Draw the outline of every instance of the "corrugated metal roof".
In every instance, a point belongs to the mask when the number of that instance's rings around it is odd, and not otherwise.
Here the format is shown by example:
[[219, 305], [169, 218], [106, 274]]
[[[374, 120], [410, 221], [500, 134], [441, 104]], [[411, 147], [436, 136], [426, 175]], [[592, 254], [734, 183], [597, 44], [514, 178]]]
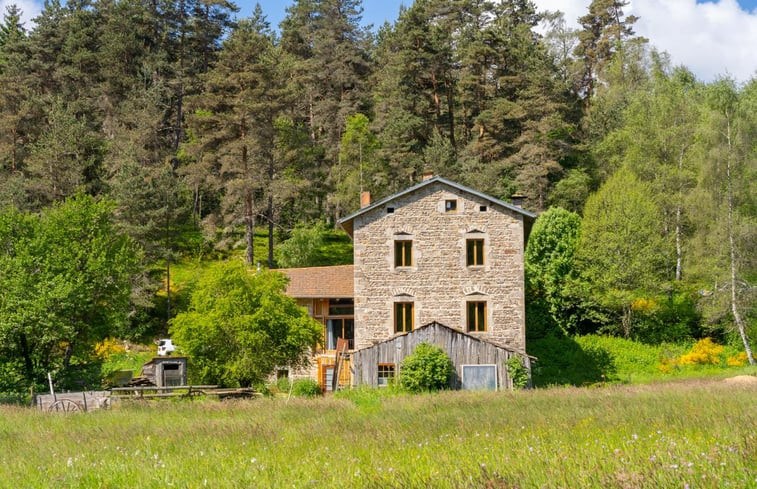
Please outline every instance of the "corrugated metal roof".
[[287, 295], [296, 298], [354, 298], [354, 265], [340, 265], [336, 266], [314, 267], [281, 269], [275, 270], [286, 275], [290, 279], [286, 291]]
[[505, 350], [527, 356], [534, 361], [538, 359], [506, 344], [495, 341], [486, 337], [476, 336], [456, 328], [452, 328], [437, 321], [432, 321], [432, 322], [416, 328], [407, 333], [400, 334], [396, 334], [373, 345], [356, 350], [354, 353], [360, 352], [397, 340], [399, 337], [416, 334], [425, 329], [436, 327], [440, 327], [448, 330], [452, 332], [472, 339], [479, 342], [488, 343]]

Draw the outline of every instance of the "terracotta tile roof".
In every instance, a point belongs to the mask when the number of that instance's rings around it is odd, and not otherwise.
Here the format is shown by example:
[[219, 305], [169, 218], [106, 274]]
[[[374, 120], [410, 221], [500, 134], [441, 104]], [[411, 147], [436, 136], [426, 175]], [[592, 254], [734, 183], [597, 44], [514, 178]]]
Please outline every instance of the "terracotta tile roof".
[[286, 291], [287, 295], [296, 298], [354, 298], [354, 265], [335, 266], [280, 269], [276, 270], [286, 275], [290, 280]]

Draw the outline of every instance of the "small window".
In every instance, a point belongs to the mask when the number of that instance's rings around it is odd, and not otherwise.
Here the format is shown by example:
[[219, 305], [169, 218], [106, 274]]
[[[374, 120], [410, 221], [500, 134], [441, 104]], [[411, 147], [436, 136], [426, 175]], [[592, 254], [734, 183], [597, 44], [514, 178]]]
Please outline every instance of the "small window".
[[484, 239], [468, 239], [466, 242], [466, 266], [482, 266], [484, 263]]
[[386, 209], [386, 213], [389, 214], [395, 213], [393, 212], [395, 211], [394, 207], [387, 207]]
[[413, 330], [414, 302], [398, 302], [394, 304], [395, 333], [406, 333]]
[[395, 378], [395, 364], [378, 364], [378, 387], [386, 387], [392, 383]]
[[467, 302], [467, 332], [486, 332], [486, 302], [481, 302], [477, 301], [475, 302]]
[[457, 200], [445, 200], [445, 212], [448, 212], [453, 213], [457, 211]]
[[412, 266], [412, 240], [401, 240], [399, 241], [395, 241], [394, 250], [395, 255], [394, 260], [395, 267], [408, 267]]
[[462, 390], [489, 390], [493, 391], [497, 390], [497, 370], [496, 365], [462, 365]]
[[481, 205], [479, 209], [481, 213], [482, 212], [487, 212], [488, 209], [486, 205]]

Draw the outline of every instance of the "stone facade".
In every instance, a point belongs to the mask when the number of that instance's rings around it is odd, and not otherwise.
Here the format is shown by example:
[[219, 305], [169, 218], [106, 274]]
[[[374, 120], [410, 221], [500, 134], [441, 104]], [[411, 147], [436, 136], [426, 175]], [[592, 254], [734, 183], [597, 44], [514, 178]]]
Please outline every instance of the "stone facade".
[[[525, 353], [524, 245], [527, 222], [533, 215], [500, 201], [439, 178], [435, 178], [411, 189], [377, 203], [343, 220], [342, 224], [353, 236], [354, 256], [355, 349], [366, 348], [397, 335], [395, 323], [395, 302], [412, 303], [414, 328], [435, 321]], [[469, 324], [469, 302], [484, 303], [486, 317], [484, 331], [471, 331]], [[404, 266], [395, 266], [396, 241], [411, 241], [412, 259]], [[471, 266], [468, 240], [483, 242], [483, 262], [476, 258]]]

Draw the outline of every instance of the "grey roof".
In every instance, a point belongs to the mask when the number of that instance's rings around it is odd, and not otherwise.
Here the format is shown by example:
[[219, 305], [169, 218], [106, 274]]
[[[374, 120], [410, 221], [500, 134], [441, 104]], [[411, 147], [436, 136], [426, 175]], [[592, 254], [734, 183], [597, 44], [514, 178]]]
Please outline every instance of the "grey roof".
[[440, 183], [453, 188], [459, 191], [471, 194], [504, 208], [520, 214], [529, 219], [535, 219], [537, 215], [522, 208], [506, 202], [444, 178], [436, 176], [397, 193], [384, 198], [349, 215], [339, 220], [339, 224], [350, 234], [350, 230], [345, 225], [360, 215], [371, 211], [386, 204], [391, 201], [416, 191], [428, 185], [436, 183]]
[[353, 351], [353, 353], [361, 352], [396, 340], [402, 336], [417, 334], [420, 331], [428, 328], [439, 327], [446, 329], [453, 333], [470, 338], [478, 342], [487, 343], [499, 348], [528, 357], [533, 360], [537, 360], [537, 357], [529, 355], [523, 351], [516, 349], [509, 345], [498, 342], [488, 338], [473, 335], [465, 332], [459, 329], [450, 327], [437, 321], [433, 321], [422, 326], [418, 327], [407, 333], [398, 334], [369, 346]]

